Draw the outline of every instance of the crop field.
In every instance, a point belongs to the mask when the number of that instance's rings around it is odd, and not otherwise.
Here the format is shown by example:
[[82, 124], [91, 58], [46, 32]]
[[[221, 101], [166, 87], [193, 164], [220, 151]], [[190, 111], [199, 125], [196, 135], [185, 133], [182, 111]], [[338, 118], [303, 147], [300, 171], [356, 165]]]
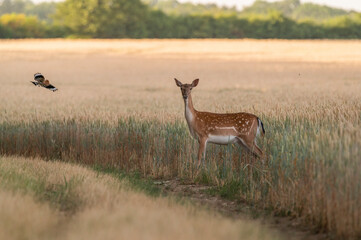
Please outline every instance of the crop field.
[[189, 203], [179, 204], [175, 199], [159, 198], [151, 197], [131, 189], [129, 181], [125, 178], [120, 181], [114, 177], [99, 173], [83, 167], [59, 162], [46, 162], [39, 159], [12, 157], [0, 157], [0, 239], [101, 239], [199, 239], [205, 237], [209, 239], [264, 239], [271, 240], [280, 238], [273, 231], [265, 229], [258, 222], [241, 220], [233, 221], [213, 212], [198, 209]]
[[[276, 214], [298, 218], [315, 231], [328, 233], [338, 239], [358, 239], [361, 235], [361, 41], [214, 40], [2, 40], [0, 46], [0, 155], [16, 155], [81, 164], [85, 166], [100, 166], [132, 172], [138, 172], [147, 177], [166, 179], [179, 178], [186, 181], [215, 186], [223, 197], [239, 199], [269, 210]], [[260, 117], [265, 125], [266, 137], [259, 142], [266, 154], [265, 161], [258, 161], [236, 145], [220, 146], [208, 144], [206, 159], [202, 168], [196, 168], [198, 144], [190, 135], [184, 116], [184, 103], [179, 89], [174, 82], [175, 77], [184, 83], [188, 83], [197, 78], [201, 80], [192, 93], [195, 108], [200, 111], [221, 112], [250, 112]], [[54, 93], [43, 88], [34, 87], [30, 82], [35, 72], [42, 72], [59, 90]]]

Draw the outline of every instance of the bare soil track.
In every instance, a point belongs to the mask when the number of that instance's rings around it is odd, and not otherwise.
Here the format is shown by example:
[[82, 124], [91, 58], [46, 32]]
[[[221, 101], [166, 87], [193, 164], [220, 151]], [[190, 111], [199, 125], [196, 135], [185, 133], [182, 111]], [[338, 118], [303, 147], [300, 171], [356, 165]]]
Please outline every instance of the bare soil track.
[[223, 215], [233, 219], [240, 219], [244, 220], [256, 218], [259, 218], [263, 224], [269, 228], [281, 233], [284, 239], [295, 240], [326, 240], [331, 238], [328, 234], [322, 233], [317, 233], [306, 227], [299, 220], [289, 217], [282, 217], [272, 216], [259, 209], [239, 200], [228, 200], [216, 195], [212, 195], [206, 192], [214, 186], [209, 186], [191, 183], [185, 183], [178, 179], [171, 179], [173, 180], [155, 181], [154, 184], [159, 185], [166, 194], [180, 197], [184, 197], [191, 200], [193, 202], [198, 205], [215, 210]]

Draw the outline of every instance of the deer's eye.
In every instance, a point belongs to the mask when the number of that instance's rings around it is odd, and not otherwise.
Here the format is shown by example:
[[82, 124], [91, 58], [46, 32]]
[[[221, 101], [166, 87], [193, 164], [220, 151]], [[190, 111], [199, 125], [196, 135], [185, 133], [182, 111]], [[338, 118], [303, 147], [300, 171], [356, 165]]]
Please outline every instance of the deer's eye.
[[191, 91], [193, 88], [190, 88]]

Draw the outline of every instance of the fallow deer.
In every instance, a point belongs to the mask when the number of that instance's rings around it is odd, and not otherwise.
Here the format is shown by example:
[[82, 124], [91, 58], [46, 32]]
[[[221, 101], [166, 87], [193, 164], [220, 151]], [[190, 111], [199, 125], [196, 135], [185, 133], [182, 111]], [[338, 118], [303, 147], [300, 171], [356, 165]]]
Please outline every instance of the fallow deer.
[[262, 157], [263, 153], [256, 143], [256, 136], [260, 134], [263, 138], [265, 132], [262, 121], [256, 116], [252, 114], [243, 112], [222, 114], [206, 112], [200, 112], [194, 109], [191, 94], [192, 89], [198, 85], [199, 79], [194, 80], [191, 84], [183, 84], [175, 78], [176, 84], [181, 90], [185, 105], [185, 116], [191, 135], [199, 141], [198, 160], [198, 165], [202, 164], [201, 163], [202, 156], [205, 157], [206, 147], [207, 143], [212, 143], [222, 145], [226, 145], [230, 143], [236, 143], [244, 147], [258, 157]]

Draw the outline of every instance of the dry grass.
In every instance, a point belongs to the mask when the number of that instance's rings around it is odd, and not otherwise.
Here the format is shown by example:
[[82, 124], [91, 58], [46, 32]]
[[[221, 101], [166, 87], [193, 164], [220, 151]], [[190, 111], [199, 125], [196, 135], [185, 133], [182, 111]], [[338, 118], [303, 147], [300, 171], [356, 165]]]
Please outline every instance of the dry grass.
[[[223, 40], [205, 41], [200, 40], [180, 41], [145, 41], [66, 41], [62, 40], [46, 41], [18, 40], [20, 41], [0, 41], [0, 69], [1, 73], [0, 106], [0, 120], [5, 121], [53, 118], [96, 118], [112, 122], [121, 115], [141, 115], [147, 117], [155, 117], [168, 120], [183, 119], [183, 103], [178, 89], [172, 79], [177, 76], [181, 81], [188, 82], [200, 77], [200, 84], [194, 91], [195, 108], [218, 112], [249, 111], [270, 116], [280, 117], [305, 115], [311, 117], [326, 112], [326, 118], [345, 105], [359, 108], [360, 77], [361, 41], [227, 41]], [[28, 82], [36, 71], [42, 72], [60, 91], [54, 94], [35, 87]], [[215, 50], [221, 55], [212, 55]]]
[[53, 210], [51, 210], [48, 204], [38, 203], [30, 196], [21, 194], [17, 194], [1, 189], [0, 192], [0, 239], [49, 239], [49, 237], [54, 235], [58, 222], [61, 217], [56, 215]]
[[[213, 239], [276, 239], [276, 235], [253, 221], [233, 221], [222, 217], [214, 213], [207, 212], [189, 204], [179, 205], [175, 200], [164, 198], [153, 198], [130, 190], [126, 180], [121, 182], [111, 177], [97, 173], [83, 167], [57, 162], [47, 162], [36, 159], [30, 159], [11, 157], [0, 157], [0, 164], [0, 225], [0, 239], [155, 239], [198, 239], [202, 238]], [[67, 188], [65, 192], [70, 195], [75, 196], [72, 201], [81, 202], [81, 207], [70, 215], [53, 205], [52, 199], [43, 197], [49, 195], [50, 188], [55, 191], [60, 189], [53, 186], [64, 186], [64, 179], [77, 179], [72, 188]]]
[[[197, 40], [103, 40], [68, 40], [61, 39], [57, 40], [0, 40], [0, 50], [5, 53], [10, 53], [12, 57], [21, 56], [25, 53], [30, 53], [35, 52], [43, 54], [52, 54], [56, 53], [75, 54], [79, 57], [102, 53], [103, 54], [116, 56], [123, 55], [137, 55], [148, 58], [161, 57], [161, 58], [212, 59], [253, 61], [274, 61], [301, 62], [301, 61], [322, 63], [342, 62], [340, 63], [351, 62], [356, 63], [360, 58], [360, 41], [356, 40], [275, 40], [223, 40], [219, 39]], [[31, 55], [33, 59], [41, 59], [42, 56]]]
[[[102, 163], [133, 170], [137, 169], [154, 176], [177, 176], [222, 186], [236, 183], [239, 191], [238, 197], [254, 202], [262, 202], [265, 207], [271, 207], [278, 213], [299, 217], [319, 230], [331, 232], [340, 238], [356, 238], [361, 236], [361, 200], [361, 165], [360, 161], [361, 137], [361, 41], [315, 41], [191, 40], [187, 41], [171, 40], [74, 41], [66, 40], [44, 41], [21, 40], [0, 42], [0, 119], [2, 131], [0, 138], [0, 152], [32, 156], [55, 157], [85, 163]], [[267, 152], [268, 165], [264, 166], [239, 157], [239, 148], [210, 148], [207, 160], [207, 172], [196, 177], [192, 165], [194, 149], [197, 145], [191, 140], [184, 123], [184, 106], [179, 90], [175, 85], [173, 76], [185, 82], [200, 78], [200, 85], [192, 91], [196, 109], [219, 112], [231, 112], [246, 111], [259, 115], [265, 124], [267, 137], [263, 145]], [[43, 72], [60, 91], [55, 93], [34, 87], [28, 82], [36, 71]], [[129, 116], [136, 117], [133, 122], [117, 122]]]

